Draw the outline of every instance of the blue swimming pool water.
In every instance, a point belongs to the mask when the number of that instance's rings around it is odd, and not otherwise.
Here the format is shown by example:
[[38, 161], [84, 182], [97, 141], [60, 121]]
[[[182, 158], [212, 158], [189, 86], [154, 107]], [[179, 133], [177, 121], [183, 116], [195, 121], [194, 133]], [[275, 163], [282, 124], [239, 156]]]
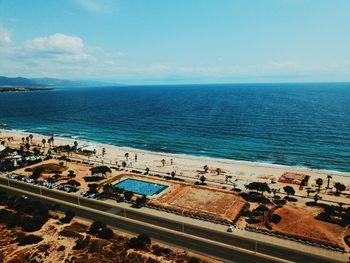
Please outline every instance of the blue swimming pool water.
[[121, 188], [127, 191], [131, 191], [134, 193], [138, 194], [151, 196], [159, 193], [168, 187], [169, 186], [144, 181], [133, 179], [128, 178], [114, 185], [114, 187], [116, 187]]

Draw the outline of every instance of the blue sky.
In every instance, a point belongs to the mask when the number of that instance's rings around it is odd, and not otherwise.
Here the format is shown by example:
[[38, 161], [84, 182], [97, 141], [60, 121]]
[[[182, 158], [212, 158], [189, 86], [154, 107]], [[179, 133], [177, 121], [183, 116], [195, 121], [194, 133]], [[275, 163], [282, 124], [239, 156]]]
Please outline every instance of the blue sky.
[[130, 83], [202, 83], [225, 82], [285, 82], [320, 81], [350, 81], [350, 1], [346, 0], [171, 0], [33, 0], [29, 1], [17, 0], [0, 0], [0, 75], [35, 77], [56, 77], [70, 79], [88, 79]]

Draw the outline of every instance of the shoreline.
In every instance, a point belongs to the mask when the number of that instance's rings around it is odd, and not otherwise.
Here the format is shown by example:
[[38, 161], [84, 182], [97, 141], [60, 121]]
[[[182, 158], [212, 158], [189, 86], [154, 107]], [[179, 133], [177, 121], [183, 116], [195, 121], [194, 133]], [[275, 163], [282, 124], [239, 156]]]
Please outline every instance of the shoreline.
[[[181, 159], [186, 159], [195, 161], [199, 161], [206, 162], [204, 161], [221, 163], [231, 165], [246, 165], [251, 167], [260, 168], [282, 169], [303, 172], [315, 173], [320, 175], [327, 174], [344, 177], [350, 177], [350, 172], [346, 172], [334, 170], [320, 169], [316, 169], [303, 166], [292, 166], [280, 164], [274, 164], [262, 162], [252, 161], [239, 160], [220, 158], [211, 157], [207, 156], [199, 156], [187, 154], [170, 153], [164, 152], [153, 151], [111, 144], [75, 138], [59, 136], [54, 136], [55, 139], [61, 141], [65, 141], [72, 144], [76, 141], [80, 144], [91, 144], [100, 147], [110, 148], [111, 147], [115, 148], [120, 151], [122, 150], [126, 152], [133, 152], [150, 155], [155, 155], [155, 156], [172, 158]], [[23, 136], [27, 136], [31, 134], [38, 137], [51, 137], [48, 135], [38, 133], [34, 133], [21, 130], [12, 129], [8, 129], [0, 128], [0, 135], [4, 133], [7, 134], [12, 134], [12, 133]]]

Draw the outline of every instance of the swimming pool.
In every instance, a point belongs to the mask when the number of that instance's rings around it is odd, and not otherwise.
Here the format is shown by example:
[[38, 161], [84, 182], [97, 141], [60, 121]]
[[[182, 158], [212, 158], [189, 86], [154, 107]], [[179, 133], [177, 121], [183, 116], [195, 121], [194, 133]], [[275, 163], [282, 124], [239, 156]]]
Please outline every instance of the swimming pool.
[[128, 178], [124, 180], [123, 180], [118, 183], [117, 183], [113, 186], [116, 187], [123, 189], [127, 191], [131, 191], [134, 193], [138, 194], [151, 196], [159, 193], [168, 187], [167, 185], [158, 184], [151, 182], [144, 181], [135, 179]]

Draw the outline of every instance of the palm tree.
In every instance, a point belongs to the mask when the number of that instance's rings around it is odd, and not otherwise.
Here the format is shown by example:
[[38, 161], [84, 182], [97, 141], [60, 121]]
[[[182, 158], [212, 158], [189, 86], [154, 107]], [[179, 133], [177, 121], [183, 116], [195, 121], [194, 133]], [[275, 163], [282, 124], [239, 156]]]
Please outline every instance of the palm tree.
[[103, 146], [102, 151], [102, 156], [103, 158], [106, 152], [106, 150]]
[[307, 197], [309, 197], [309, 196], [311, 192], [311, 190], [310, 189], [307, 189]]
[[26, 143], [25, 142], [25, 138], [23, 137], [20, 139], [22, 140], [22, 144]]
[[49, 146], [50, 149], [51, 147], [51, 138], [49, 138], [47, 142], [48, 142]]
[[322, 178], [318, 178], [316, 179], [316, 183], [318, 186], [318, 192], [320, 192], [320, 189], [323, 183], [323, 182]]
[[174, 180], [175, 176], [176, 176], [176, 172], [174, 171], [172, 171], [171, 174], [172, 179]]
[[73, 178], [77, 177], [76, 176], [73, 170], [69, 170], [68, 173], [68, 175], [67, 176], [72, 179]]
[[29, 134], [30, 143], [32, 144], [33, 135], [31, 134]]
[[329, 184], [330, 186], [330, 181], [332, 178], [332, 176], [331, 175], [327, 175], [327, 187], [325, 188], [330, 189]]
[[126, 161], [128, 161], [129, 155], [129, 153], [125, 153], [125, 157]]
[[200, 178], [201, 183], [204, 184], [205, 180], [206, 182], [206, 178], [203, 174]]
[[78, 143], [77, 141], [74, 141], [74, 151], [76, 152], [77, 151]]
[[220, 175], [221, 171], [221, 169], [219, 168], [216, 169], [217, 175]]
[[51, 141], [53, 147], [54, 145], [54, 138], [55, 137], [51, 136]]
[[43, 147], [45, 148], [46, 141], [44, 137], [42, 140]]
[[165, 165], [165, 161], [166, 163], [165, 159], [162, 159], [161, 161], [163, 168]]
[[27, 142], [25, 145], [25, 147], [27, 151], [28, 152], [29, 152], [30, 146], [31, 145]]
[[204, 167], [203, 168], [205, 173], [207, 173], [209, 168], [208, 165], [204, 165]]
[[314, 197], [314, 200], [316, 204], [320, 199], [320, 197], [316, 194]]

